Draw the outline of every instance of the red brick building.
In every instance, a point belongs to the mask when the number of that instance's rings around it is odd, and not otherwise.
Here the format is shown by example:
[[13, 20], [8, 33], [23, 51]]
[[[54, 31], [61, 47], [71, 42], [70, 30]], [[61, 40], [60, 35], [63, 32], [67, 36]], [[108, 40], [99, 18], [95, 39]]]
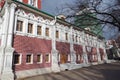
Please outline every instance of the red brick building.
[[78, 68], [92, 64], [104, 63], [103, 62], [108, 59], [107, 58], [105, 50], [105, 47], [104, 40], [100, 39], [94, 34], [88, 31], [86, 31], [71, 24], [61, 19], [57, 18], [54, 16], [44, 12], [40, 10], [41, 8], [41, 0], [1, 0], [0, 4], [1, 8], [0, 16], [0, 62], [1, 60], [0, 68], [0, 79], [3, 80], [14, 80], [14, 78], [22, 78], [46, 73], [55, 72], [59, 72], [59, 71], [68, 69], [69, 70]]

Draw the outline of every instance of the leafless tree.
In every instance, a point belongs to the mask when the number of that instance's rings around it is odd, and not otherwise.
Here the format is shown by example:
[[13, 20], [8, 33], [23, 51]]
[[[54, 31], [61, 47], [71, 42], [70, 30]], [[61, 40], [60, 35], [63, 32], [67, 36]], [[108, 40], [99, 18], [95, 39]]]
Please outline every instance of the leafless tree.
[[[113, 27], [117, 27], [119, 30], [120, 32], [120, 0], [112, 0], [115, 1], [114, 4], [110, 4], [105, 2], [105, 0], [78, 0], [73, 4], [66, 4], [66, 6], [62, 7], [63, 12], [61, 12], [66, 14], [64, 15], [66, 15], [68, 19], [73, 17], [80, 16], [81, 16], [81, 11], [83, 16], [84, 13], [84, 15], [89, 17], [93, 19], [98, 21], [99, 23], [97, 24], [100, 24], [109, 25]], [[90, 12], [91, 12], [97, 15], [97, 18], [96, 16], [92, 16], [87, 13]], [[87, 9], [89, 10], [84, 10]], [[77, 12], [77, 16], [76, 14]], [[68, 14], [69, 13], [71, 14]]]

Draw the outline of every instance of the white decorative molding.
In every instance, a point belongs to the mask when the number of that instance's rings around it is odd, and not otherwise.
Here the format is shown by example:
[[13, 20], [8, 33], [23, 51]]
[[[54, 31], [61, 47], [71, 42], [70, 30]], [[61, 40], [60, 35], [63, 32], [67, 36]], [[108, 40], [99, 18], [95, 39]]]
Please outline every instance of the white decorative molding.
[[24, 11], [20, 9], [19, 9], [14, 13], [17, 15], [22, 16], [26, 16], [26, 15], [25, 11]]
[[27, 17], [28, 15], [28, 18], [35, 20], [35, 15], [32, 13], [28, 13]]

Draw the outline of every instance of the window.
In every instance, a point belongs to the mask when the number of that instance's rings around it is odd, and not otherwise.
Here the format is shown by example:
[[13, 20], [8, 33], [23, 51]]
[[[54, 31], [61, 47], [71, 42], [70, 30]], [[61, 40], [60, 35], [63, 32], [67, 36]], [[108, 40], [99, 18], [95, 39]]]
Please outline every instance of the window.
[[46, 28], [45, 35], [48, 36], [49, 36], [49, 28]]
[[45, 62], [49, 63], [48, 62], [50, 61], [50, 57], [49, 54], [46, 54], [45, 57]]
[[65, 33], [65, 39], [68, 40], [68, 33]]
[[59, 38], [59, 31], [56, 31], [56, 38]]
[[15, 54], [14, 57], [14, 64], [20, 64], [21, 60], [21, 58], [20, 54]]
[[33, 33], [33, 24], [29, 23], [28, 24], [28, 33]]
[[28, 54], [27, 56], [26, 54], [26, 63], [32, 63], [32, 54]]
[[37, 7], [37, 4], [38, 0], [29, 0], [29, 4], [32, 6]]
[[80, 59], [80, 55], [78, 54], [76, 54], [77, 61], [81, 60]]
[[42, 56], [43, 55], [39, 54], [37, 56], [37, 62], [42, 63]]
[[76, 62], [79, 63], [83, 63], [83, 59], [81, 54], [76, 54]]
[[37, 35], [41, 35], [42, 31], [41, 26], [37, 26]]
[[16, 31], [22, 31], [23, 29], [23, 21], [17, 20], [17, 24]]
[[29, 0], [29, 4], [33, 6], [34, 4], [34, 0]]
[[74, 41], [74, 35], [72, 35], [73, 43]]
[[76, 42], [78, 42], [77, 35], [76, 37]]

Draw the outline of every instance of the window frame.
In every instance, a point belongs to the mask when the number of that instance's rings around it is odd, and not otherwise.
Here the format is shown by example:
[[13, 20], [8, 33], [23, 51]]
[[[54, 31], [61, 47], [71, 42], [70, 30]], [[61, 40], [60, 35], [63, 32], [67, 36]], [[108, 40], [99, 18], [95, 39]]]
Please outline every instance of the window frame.
[[[37, 63], [42, 63], [43, 61], [43, 55], [41, 54], [37, 54]], [[38, 59], [38, 55], [40, 55], [39, 62]]]
[[14, 62], [15, 66], [16, 65], [20, 65], [22, 61], [22, 54], [18, 53], [14, 53], [14, 60], [15, 62], [15, 55], [19, 55], [19, 62], [17, 63]]
[[42, 35], [42, 26], [38, 25], [37, 26], [37, 35]]
[[[17, 20], [17, 23], [16, 23], [16, 31], [18, 31], [18, 32], [23, 32], [23, 21], [22, 20]], [[22, 22], [20, 24], [18, 24], [18, 22]], [[20, 25], [18, 26], [18, 25]]]
[[59, 30], [56, 30], [56, 38], [59, 39]]
[[47, 26], [45, 29], [45, 36], [48, 37], [50, 36], [50, 30]]
[[[45, 55], [45, 63], [50, 63], [50, 54], [48, 53], [46, 54]], [[48, 58], [46, 62], [46, 59], [46, 55], [48, 55]]]
[[68, 33], [66, 31], [65, 36], [65, 40], [68, 41]]
[[[28, 22], [28, 26], [27, 33], [32, 34], [33, 34], [33, 24]], [[30, 26], [29, 27], [29, 25], [30, 25]]]
[[[26, 64], [32, 64], [33, 62], [33, 54], [26, 54]], [[27, 62], [27, 55], [30, 55], [30, 62]]]

